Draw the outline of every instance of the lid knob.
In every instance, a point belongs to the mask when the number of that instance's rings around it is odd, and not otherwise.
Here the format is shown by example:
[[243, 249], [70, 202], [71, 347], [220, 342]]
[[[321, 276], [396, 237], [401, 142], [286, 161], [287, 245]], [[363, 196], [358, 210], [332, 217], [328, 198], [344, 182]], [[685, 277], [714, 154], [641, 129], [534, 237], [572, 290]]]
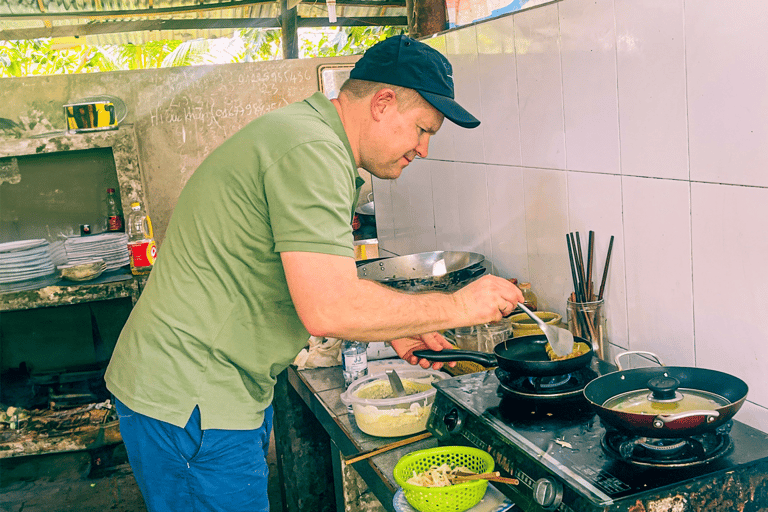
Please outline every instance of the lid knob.
[[652, 391], [653, 399], [660, 401], [668, 401], [676, 399], [676, 391], [680, 385], [680, 381], [674, 377], [668, 376], [657, 376], [648, 380], [647, 387]]

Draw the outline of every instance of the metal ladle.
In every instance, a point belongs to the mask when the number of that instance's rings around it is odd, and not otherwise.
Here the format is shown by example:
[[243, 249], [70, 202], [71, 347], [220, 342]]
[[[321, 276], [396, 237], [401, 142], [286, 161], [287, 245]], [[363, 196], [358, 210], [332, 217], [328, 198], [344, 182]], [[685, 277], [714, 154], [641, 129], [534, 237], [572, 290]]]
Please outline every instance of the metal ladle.
[[393, 394], [392, 397], [402, 397], [406, 395], [402, 382], [399, 377], [395, 370], [386, 370], [387, 377], [388, 377]]
[[554, 352], [559, 356], [564, 356], [569, 354], [573, 351], [574, 341], [573, 334], [568, 330], [547, 324], [530, 310], [522, 303], [518, 303], [518, 307], [526, 313], [539, 327], [545, 335]]

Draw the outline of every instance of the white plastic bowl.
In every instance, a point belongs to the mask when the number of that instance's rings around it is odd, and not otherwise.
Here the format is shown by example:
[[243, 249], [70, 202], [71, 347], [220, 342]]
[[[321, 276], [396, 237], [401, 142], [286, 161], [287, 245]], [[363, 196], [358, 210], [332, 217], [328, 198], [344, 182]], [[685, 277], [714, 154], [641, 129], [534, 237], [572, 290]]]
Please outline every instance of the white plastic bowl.
[[443, 372], [415, 367], [414, 369], [396, 370], [407, 392], [411, 388], [429, 385], [428, 389], [401, 397], [387, 398], [364, 398], [366, 392], [371, 393], [379, 391], [387, 395], [390, 391], [388, 377], [383, 373], [367, 376], [353, 382], [340, 398], [345, 405], [351, 405], [357, 426], [365, 433], [379, 437], [397, 437], [411, 435], [424, 431], [430, 414], [436, 391], [430, 384], [451, 377]]
[[106, 265], [103, 259], [95, 259], [83, 263], [63, 265], [57, 267], [60, 273], [61, 277], [74, 281], [85, 281], [96, 278], [104, 272]]

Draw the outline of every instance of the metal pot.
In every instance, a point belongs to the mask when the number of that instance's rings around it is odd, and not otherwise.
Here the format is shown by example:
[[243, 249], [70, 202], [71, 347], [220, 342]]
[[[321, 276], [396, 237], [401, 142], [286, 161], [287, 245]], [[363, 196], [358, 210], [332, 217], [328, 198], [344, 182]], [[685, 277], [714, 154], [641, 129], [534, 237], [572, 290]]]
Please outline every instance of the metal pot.
[[375, 213], [375, 206], [373, 201], [370, 201], [357, 207], [355, 211], [361, 215], [373, 216]]
[[[584, 390], [584, 395], [604, 422], [618, 429], [640, 436], [656, 438], [680, 438], [712, 431], [732, 418], [741, 407], [746, 399], [748, 387], [742, 380], [722, 372], [692, 367], [666, 367], [654, 353], [642, 351], [630, 351], [616, 355], [616, 363], [620, 370], [599, 377], [588, 383]], [[630, 354], [645, 354], [655, 358], [661, 366], [621, 370], [620, 358]], [[664, 411], [665, 406], [692, 397], [699, 399], [710, 398], [710, 405], [692, 409], [680, 408], [680, 413], [673, 410]], [[655, 407], [659, 412], [638, 412], [629, 409], [626, 399], [639, 395], [647, 397], [652, 411]]]
[[498, 367], [513, 374], [533, 377], [563, 375], [583, 368], [590, 362], [594, 353], [589, 342], [582, 338], [574, 337], [574, 341], [584, 343], [590, 347], [589, 351], [572, 358], [551, 361], [546, 351], [546, 336], [542, 334], [511, 338], [495, 346], [493, 354], [464, 350], [446, 350], [440, 351], [422, 350], [414, 351], [414, 356], [437, 362], [472, 361], [487, 367]]
[[382, 259], [360, 265], [357, 269], [358, 277], [375, 281], [394, 288], [409, 291], [428, 291], [433, 290], [450, 291], [465, 285], [485, 273], [486, 269], [482, 264], [485, 257], [477, 253], [465, 252], [435, 251]]

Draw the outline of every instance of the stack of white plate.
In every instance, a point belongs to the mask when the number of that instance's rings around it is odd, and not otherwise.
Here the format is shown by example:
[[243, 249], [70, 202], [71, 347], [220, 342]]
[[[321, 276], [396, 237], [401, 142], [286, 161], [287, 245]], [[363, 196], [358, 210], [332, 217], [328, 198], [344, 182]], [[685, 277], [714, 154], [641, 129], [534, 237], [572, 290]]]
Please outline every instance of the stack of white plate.
[[9, 242], [0, 244], [0, 283], [13, 283], [42, 277], [55, 273], [55, 267], [51, 258], [50, 243], [44, 239], [34, 239]]
[[95, 259], [103, 259], [106, 265], [105, 271], [115, 270], [129, 264], [128, 237], [125, 233], [103, 233], [95, 235], [70, 237], [64, 242], [67, 256], [67, 264], [76, 264], [88, 262]]

